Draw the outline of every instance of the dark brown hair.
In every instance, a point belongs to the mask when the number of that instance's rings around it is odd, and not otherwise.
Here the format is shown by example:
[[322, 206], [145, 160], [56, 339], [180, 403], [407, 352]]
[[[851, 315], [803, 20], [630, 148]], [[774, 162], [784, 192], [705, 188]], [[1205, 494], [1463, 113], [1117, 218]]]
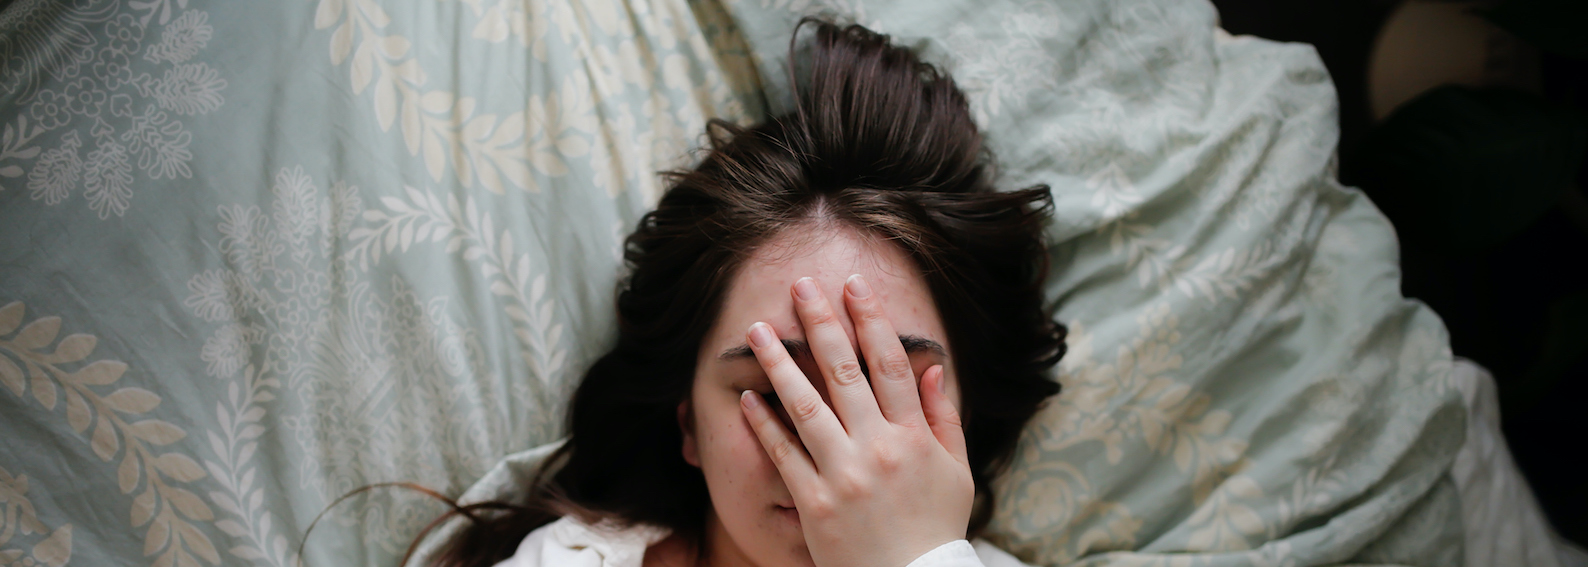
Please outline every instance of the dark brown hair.
[[757, 247], [783, 231], [809, 223], [837, 223], [897, 245], [919, 265], [943, 320], [960, 384], [969, 458], [978, 496], [967, 532], [977, 534], [991, 517], [990, 481], [1011, 458], [1019, 432], [1045, 399], [1060, 389], [1047, 373], [1063, 354], [1065, 330], [1044, 310], [1042, 286], [1047, 270], [1042, 234], [1053, 204], [1047, 186], [1002, 193], [991, 186], [988, 155], [963, 95], [950, 78], [866, 28], [808, 20], [816, 32], [807, 60], [798, 65], [795, 110], [748, 129], [717, 120], [707, 126], [710, 146], [696, 169], [667, 173], [673, 184], [627, 239], [624, 257], [629, 274], [619, 285], [617, 299], [618, 343], [590, 367], [570, 402], [567, 443], [547, 459], [525, 505], [491, 503], [453, 508], [473, 520], [446, 548], [435, 564], [449, 567], [489, 566], [510, 556], [529, 532], [565, 514], [666, 526], [698, 545], [710, 501], [701, 471], [683, 461], [677, 407], [689, 398], [700, 343], [715, 321], [731, 278]]

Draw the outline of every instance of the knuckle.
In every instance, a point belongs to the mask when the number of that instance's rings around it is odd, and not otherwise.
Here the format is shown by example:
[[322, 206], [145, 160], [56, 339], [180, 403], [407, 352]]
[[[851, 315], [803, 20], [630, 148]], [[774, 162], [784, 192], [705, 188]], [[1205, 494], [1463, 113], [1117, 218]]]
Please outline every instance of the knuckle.
[[836, 315], [831, 309], [824, 306], [813, 306], [807, 308], [807, 312], [806, 321], [807, 325], [814, 327], [827, 327], [837, 325], [838, 321]]
[[831, 485], [837, 494], [850, 501], [865, 498], [871, 491], [871, 483], [862, 475], [853, 471], [845, 471], [834, 475], [831, 481]]
[[785, 354], [780, 353], [778, 360], [772, 361], [767, 368], [768, 372], [779, 372], [791, 377], [796, 376], [802, 377], [803, 373], [793, 359]]
[[861, 321], [870, 324], [876, 324], [886, 322], [887, 318], [885, 312], [877, 307], [869, 298], [859, 302], [856, 306], [855, 313]]
[[791, 417], [796, 420], [803, 422], [807, 422], [813, 420], [820, 412], [824, 404], [819, 397], [813, 396], [803, 396], [791, 401], [788, 409]]
[[779, 465], [790, 462], [796, 452], [791, 441], [785, 439], [774, 443], [768, 452], [769, 456], [773, 462]]
[[908, 379], [914, 381], [913, 369], [907, 355], [898, 350], [891, 349], [882, 355], [878, 363], [878, 368], [885, 376], [901, 380]]
[[785, 352], [780, 348], [765, 348], [754, 352], [757, 362], [765, 369], [770, 370], [783, 365], [789, 359]]
[[875, 458], [877, 465], [882, 472], [887, 473], [892, 473], [900, 470], [904, 467], [905, 461], [904, 456], [892, 446], [888, 444], [882, 443], [876, 445], [875, 454]]
[[837, 361], [833, 364], [832, 371], [834, 382], [840, 385], [846, 386], [859, 384], [865, 382], [865, 377], [858, 361], [852, 357], [846, 357]]
[[823, 493], [813, 496], [806, 502], [800, 504], [801, 514], [810, 513], [815, 518], [831, 518], [837, 511], [836, 499], [830, 494]]

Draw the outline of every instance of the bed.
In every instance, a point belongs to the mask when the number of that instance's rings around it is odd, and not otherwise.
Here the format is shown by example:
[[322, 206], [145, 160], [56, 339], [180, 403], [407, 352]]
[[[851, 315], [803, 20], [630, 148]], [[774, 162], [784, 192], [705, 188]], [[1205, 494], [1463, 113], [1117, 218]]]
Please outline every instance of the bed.
[[1051, 296], [1073, 334], [1057, 379], [1066, 387], [1025, 432], [988, 537], [1029, 563], [1044, 565], [1586, 565], [1588, 555], [1554, 538], [1503, 446], [1492, 381], [1480, 367], [1453, 357], [1438, 316], [1401, 296], [1393, 229], [1361, 193], [1333, 179], [1336, 101], [1328, 75], [1310, 47], [1223, 34], [1211, 4], [1196, 0], [913, 2], [873, 0], [280, 0], [15, 0], [0, 12], [0, 437], [0, 560], [5, 565], [390, 565], [444, 506], [411, 491], [371, 491], [334, 508], [305, 543], [306, 525], [340, 495], [366, 484], [407, 480], [454, 496], [511, 498], [518, 476], [561, 434], [561, 408], [581, 370], [608, 342], [621, 239], [664, 187], [655, 172], [688, 164], [708, 118], [749, 123], [789, 104], [782, 57], [798, 17], [821, 13], [890, 33], [955, 74], [999, 158], [1002, 188], [1048, 183], [1056, 195]]

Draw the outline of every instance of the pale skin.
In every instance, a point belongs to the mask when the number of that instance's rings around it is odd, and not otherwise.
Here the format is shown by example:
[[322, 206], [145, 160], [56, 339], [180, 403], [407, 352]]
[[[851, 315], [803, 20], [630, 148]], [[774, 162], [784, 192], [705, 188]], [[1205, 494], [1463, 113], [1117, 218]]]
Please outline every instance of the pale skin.
[[958, 414], [958, 387], [942, 322], [922, 274], [897, 246], [850, 229], [813, 227], [780, 234], [748, 258], [730, 284], [718, 321], [702, 342], [690, 399], [678, 408], [685, 460], [703, 471], [711, 498], [702, 553], [694, 553], [676, 536], [648, 549], [645, 565], [709, 565], [713, 567], [900, 567], [942, 544], [963, 538], [975, 495]]

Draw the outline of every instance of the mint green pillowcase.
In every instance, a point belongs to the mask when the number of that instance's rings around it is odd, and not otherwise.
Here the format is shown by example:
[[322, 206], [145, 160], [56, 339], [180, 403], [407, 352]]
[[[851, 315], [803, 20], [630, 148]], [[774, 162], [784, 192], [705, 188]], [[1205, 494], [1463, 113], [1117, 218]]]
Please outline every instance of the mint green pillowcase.
[[1230, 36], [1217, 28], [1215, 11], [1207, 2], [1178, 0], [937, 2], [869, 0], [798, 2], [740, 0], [727, 3], [757, 58], [774, 109], [790, 103], [783, 67], [790, 29], [800, 16], [817, 15], [867, 25], [921, 51], [960, 83], [998, 159], [1005, 189], [1048, 183], [1056, 196], [1056, 219], [1049, 233], [1055, 273], [1049, 289], [1072, 336], [1058, 376], [1065, 388], [1029, 428], [995, 498], [999, 508], [989, 536], [1029, 562], [1047, 565], [1308, 565], [1348, 562], [1455, 565], [1461, 554], [1460, 507], [1447, 471], [1464, 435], [1465, 411], [1451, 382], [1452, 358], [1443, 324], [1427, 307], [1400, 297], [1396, 238], [1389, 224], [1358, 190], [1340, 186], [1333, 173], [1337, 106], [1327, 72], [1310, 46]]

